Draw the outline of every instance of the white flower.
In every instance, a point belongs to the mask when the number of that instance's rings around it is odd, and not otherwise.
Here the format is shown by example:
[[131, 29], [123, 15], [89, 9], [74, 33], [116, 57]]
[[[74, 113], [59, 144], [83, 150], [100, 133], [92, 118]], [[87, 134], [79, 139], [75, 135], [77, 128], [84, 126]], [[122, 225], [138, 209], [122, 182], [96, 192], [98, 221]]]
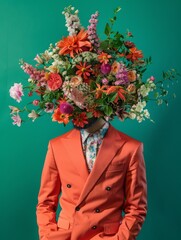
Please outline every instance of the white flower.
[[129, 113], [129, 118], [134, 119], [136, 118], [136, 114], [132, 112]]
[[33, 83], [35, 81], [33, 79], [29, 78], [28, 81], [29, 83]]
[[141, 86], [138, 90], [138, 91], [143, 97], [147, 96], [150, 90], [150, 89], [145, 86], [146, 85], [141, 85]]
[[31, 120], [34, 122], [36, 119], [37, 118], [39, 117], [39, 114], [34, 111], [36, 110], [32, 110], [31, 113], [28, 114], [28, 117], [33, 119]]
[[62, 74], [64, 77], [67, 73], [67, 71], [63, 71]]
[[143, 112], [143, 113], [146, 118], [150, 118], [150, 114], [148, 110], [146, 108]]
[[11, 110], [10, 114], [12, 114], [20, 112], [20, 109], [14, 106], [9, 106], [10, 110]]
[[135, 108], [135, 112], [136, 111], [141, 113], [142, 112], [144, 107], [146, 106], [146, 102], [144, 101], [142, 102], [138, 102]]
[[137, 118], [137, 120], [139, 123], [143, 121], [144, 119], [144, 118], [138, 115]]
[[157, 102], [158, 105], [160, 105], [164, 102], [163, 101], [162, 99], [158, 99]]

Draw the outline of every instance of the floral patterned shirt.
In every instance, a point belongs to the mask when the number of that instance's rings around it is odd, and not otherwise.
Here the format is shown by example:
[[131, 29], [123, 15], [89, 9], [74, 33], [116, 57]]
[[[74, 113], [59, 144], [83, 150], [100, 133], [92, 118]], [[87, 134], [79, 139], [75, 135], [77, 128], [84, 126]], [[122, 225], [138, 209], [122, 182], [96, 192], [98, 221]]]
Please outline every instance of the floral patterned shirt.
[[82, 144], [83, 151], [87, 164], [89, 172], [92, 170], [94, 163], [95, 162], [98, 151], [99, 150], [103, 139], [109, 127], [109, 122], [106, 122], [102, 127], [102, 128], [97, 131], [93, 133], [90, 133], [85, 130], [86, 129], [81, 129], [80, 132], [81, 132]]

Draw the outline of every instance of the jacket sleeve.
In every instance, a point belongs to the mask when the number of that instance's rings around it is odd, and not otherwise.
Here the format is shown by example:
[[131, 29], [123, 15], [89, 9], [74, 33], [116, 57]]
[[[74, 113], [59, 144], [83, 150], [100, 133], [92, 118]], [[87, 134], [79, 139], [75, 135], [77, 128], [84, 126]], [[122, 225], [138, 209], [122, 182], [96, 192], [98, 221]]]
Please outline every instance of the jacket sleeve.
[[147, 185], [146, 174], [145, 163], [143, 155], [143, 143], [140, 143], [139, 145], [133, 154], [131, 159], [129, 163], [129, 165], [126, 176], [125, 187], [125, 195], [124, 208], [125, 215], [119, 228], [117, 235], [117, 239], [122, 240], [135, 240], [141, 229], [143, 223], [144, 223], [147, 212]]
[[36, 207], [37, 224], [38, 224], [39, 239], [42, 240], [47, 239], [46, 237], [48, 236], [51, 231], [56, 231], [57, 229], [56, 216], [56, 212], [58, 204], [58, 201], [59, 195], [61, 191], [61, 184], [58, 172], [53, 153], [50, 141], [48, 145], [48, 150], [46, 156], [42, 172], [41, 178], [41, 182], [38, 197], [38, 203]]

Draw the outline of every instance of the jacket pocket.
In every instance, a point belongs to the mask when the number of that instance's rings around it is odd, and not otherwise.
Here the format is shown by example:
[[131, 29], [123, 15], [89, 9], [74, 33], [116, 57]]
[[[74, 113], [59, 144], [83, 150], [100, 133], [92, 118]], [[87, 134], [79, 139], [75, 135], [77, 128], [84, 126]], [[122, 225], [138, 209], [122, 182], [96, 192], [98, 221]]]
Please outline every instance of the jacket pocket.
[[59, 218], [58, 221], [57, 225], [59, 229], [60, 228], [65, 229], [69, 229], [70, 228], [70, 224], [69, 220], [61, 218]]
[[119, 222], [114, 222], [116, 223], [105, 223], [104, 226], [104, 234], [107, 235], [114, 235], [118, 232], [120, 224]]
[[122, 171], [125, 165], [126, 164], [121, 161], [118, 162], [115, 162], [110, 164], [107, 169], [106, 172], [117, 172]]

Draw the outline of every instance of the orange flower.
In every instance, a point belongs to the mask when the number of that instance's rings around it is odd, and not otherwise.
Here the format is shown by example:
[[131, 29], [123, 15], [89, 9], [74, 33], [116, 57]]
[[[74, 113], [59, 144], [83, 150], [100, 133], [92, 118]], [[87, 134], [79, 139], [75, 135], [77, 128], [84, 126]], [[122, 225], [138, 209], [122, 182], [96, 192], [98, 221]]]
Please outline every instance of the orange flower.
[[135, 93], [136, 91], [136, 86], [134, 84], [130, 84], [130, 86], [129, 84], [127, 88], [128, 92]]
[[110, 58], [112, 58], [112, 56], [107, 54], [107, 53], [102, 52], [98, 57], [99, 61], [102, 63], [107, 64], [108, 63]]
[[105, 85], [101, 86], [99, 85], [101, 84], [96, 83], [97, 87], [95, 91], [96, 91], [95, 95], [96, 99], [100, 98], [101, 97], [103, 92], [105, 92], [106, 94], [106, 92], [105, 88], [106, 90], [108, 86]]
[[115, 75], [117, 74], [120, 68], [120, 63], [116, 61], [115, 60], [111, 67], [111, 73]]
[[84, 127], [84, 125], [88, 123], [88, 119], [86, 113], [87, 112], [83, 112], [81, 113], [76, 115], [76, 116], [77, 117], [72, 120], [73, 124], [79, 127], [80, 125], [80, 127]]
[[75, 53], [79, 54], [78, 53], [83, 51], [86, 47], [88, 51], [92, 46], [90, 42], [88, 41], [88, 37], [87, 30], [86, 32], [83, 28], [77, 35], [69, 36], [64, 38], [60, 41], [59, 41], [57, 45], [60, 49], [59, 54], [62, 55], [70, 54], [70, 55], [73, 59]]
[[122, 94], [126, 94], [126, 91], [120, 86], [112, 86], [108, 88], [107, 92], [108, 96], [110, 93], [116, 92], [117, 94], [115, 99], [114, 101], [116, 104], [119, 98], [123, 100], [124, 102], [126, 100], [124, 95]]
[[130, 50], [129, 54], [126, 56], [127, 59], [133, 62], [137, 60], [139, 59], [137, 58], [142, 58], [143, 56], [142, 51], [137, 49], [136, 47], [128, 49]]
[[136, 80], [137, 76], [136, 75], [136, 71], [134, 70], [132, 70], [128, 72], [128, 79], [130, 82], [134, 82]]
[[76, 87], [82, 83], [82, 77], [78, 76], [73, 76], [70, 81], [71, 88], [72, 87]]
[[58, 123], [62, 123], [67, 124], [69, 122], [69, 118], [70, 114], [63, 114], [60, 110], [60, 108], [58, 108], [54, 110], [54, 114], [52, 116], [52, 121], [57, 121]]
[[[93, 71], [89, 68], [91, 68], [91, 65], [86, 65], [86, 62], [82, 63], [82, 62], [78, 65], [76, 65], [76, 68], [80, 70], [75, 71], [77, 72], [75, 73], [79, 76], [81, 76], [86, 80], [87, 80], [90, 75], [90, 73]], [[84, 81], [86, 82], [88, 81]]]

